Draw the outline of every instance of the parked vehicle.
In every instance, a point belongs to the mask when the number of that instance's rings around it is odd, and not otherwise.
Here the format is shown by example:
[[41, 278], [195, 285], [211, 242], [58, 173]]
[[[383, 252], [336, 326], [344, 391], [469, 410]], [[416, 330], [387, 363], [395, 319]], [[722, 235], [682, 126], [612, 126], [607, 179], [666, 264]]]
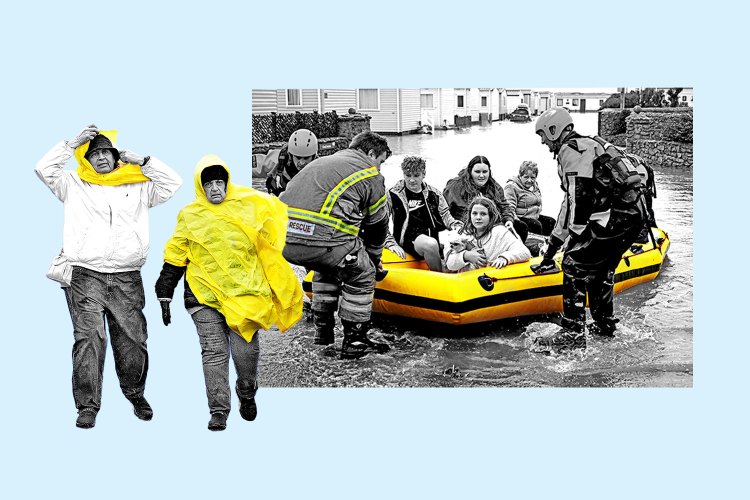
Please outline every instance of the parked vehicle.
[[509, 120], [516, 122], [524, 122], [531, 121], [531, 117], [529, 112], [528, 105], [524, 104], [520, 104], [513, 112], [509, 114]]

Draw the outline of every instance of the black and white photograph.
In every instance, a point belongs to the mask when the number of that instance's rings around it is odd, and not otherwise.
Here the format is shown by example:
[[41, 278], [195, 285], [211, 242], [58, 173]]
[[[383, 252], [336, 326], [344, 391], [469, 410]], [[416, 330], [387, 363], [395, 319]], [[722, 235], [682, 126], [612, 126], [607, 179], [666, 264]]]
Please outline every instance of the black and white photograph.
[[295, 269], [306, 296], [304, 318], [284, 335], [264, 335], [261, 383], [281, 387], [693, 387], [693, 88], [454, 88], [252, 89], [253, 188], [279, 197], [290, 208], [285, 256]]

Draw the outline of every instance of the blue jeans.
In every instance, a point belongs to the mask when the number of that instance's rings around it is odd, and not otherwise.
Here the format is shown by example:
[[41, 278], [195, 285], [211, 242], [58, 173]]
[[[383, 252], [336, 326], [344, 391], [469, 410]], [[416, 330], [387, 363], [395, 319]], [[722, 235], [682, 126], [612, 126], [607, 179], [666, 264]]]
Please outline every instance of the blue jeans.
[[259, 341], [260, 331], [256, 332], [251, 342], [247, 341], [228, 327], [223, 315], [213, 308], [205, 307], [193, 313], [192, 318], [195, 323], [200, 342], [204, 375], [210, 413], [220, 412], [228, 415], [231, 405], [231, 399], [229, 383], [229, 359], [231, 354], [237, 375], [236, 392], [240, 399], [249, 399], [255, 396], [257, 389], [257, 378], [260, 354]]
[[114, 356], [115, 368], [123, 394], [130, 400], [143, 396], [148, 368], [146, 319], [142, 311], [145, 304], [144, 290], [140, 272], [102, 273], [78, 266], [73, 266], [71, 286], [64, 289], [74, 328], [74, 344], [72, 353], [73, 367], [72, 383], [74, 400], [79, 413], [83, 411], [97, 412], [100, 408], [103, 372], [107, 342], [107, 325]]

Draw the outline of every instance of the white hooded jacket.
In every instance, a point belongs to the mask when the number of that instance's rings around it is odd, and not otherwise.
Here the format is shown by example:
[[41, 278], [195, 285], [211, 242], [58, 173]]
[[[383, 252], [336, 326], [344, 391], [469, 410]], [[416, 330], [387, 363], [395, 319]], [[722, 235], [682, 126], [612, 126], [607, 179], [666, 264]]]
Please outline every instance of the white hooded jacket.
[[64, 167], [75, 151], [64, 142], [56, 144], [37, 164], [34, 172], [64, 204], [63, 252], [71, 264], [104, 273], [122, 272], [139, 270], [145, 263], [149, 247], [149, 228], [148, 209], [164, 202], [173, 196], [183, 182], [177, 173], [158, 159], [152, 157], [140, 169], [150, 181], [112, 186], [89, 183], [82, 180], [75, 171], [65, 171]]

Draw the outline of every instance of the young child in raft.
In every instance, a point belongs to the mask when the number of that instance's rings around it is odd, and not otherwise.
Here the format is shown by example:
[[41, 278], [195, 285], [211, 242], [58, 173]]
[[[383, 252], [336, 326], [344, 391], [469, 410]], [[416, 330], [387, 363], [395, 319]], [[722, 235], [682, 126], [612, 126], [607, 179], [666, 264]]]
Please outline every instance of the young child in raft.
[[462, 231], [468, 238], [454, 238], [449, 240], [450, 248], [446, 254], [446, 269], [461, 272], [488, 266], [500, 268], [510, 264], [527, 260], [531, 258], [531, 253], [519, 238], [503, 225], [499, 211], [492, 200], [482, 196], [477, 196], [469, 203]]

